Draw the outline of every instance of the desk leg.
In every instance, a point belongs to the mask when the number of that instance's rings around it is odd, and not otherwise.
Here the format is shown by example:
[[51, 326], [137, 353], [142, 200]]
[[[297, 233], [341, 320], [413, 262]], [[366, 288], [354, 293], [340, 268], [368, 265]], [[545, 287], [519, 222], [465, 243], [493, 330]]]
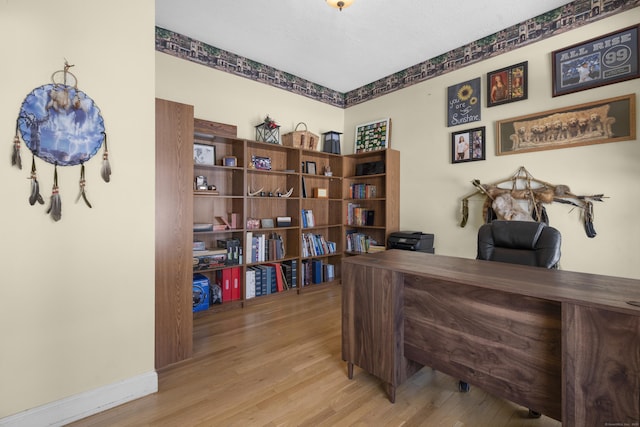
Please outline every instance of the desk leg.
[[394, 386], [390, 383], [385, 383], [385, 390], [389, 400], [391, 403], [395, 403], [396, 393], [396, 387]]
[[347, 362], [348, 373], [348, 377], [349, 379], [353, 379], [353, 372], [354, 364], [351, 362]]

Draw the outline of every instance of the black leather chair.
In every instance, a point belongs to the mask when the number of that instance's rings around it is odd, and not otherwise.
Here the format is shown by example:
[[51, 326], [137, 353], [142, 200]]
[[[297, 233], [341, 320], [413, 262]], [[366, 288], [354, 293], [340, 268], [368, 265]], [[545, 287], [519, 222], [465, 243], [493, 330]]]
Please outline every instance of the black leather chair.
[[477, 252], [477, 259], [503, 262], [549, 268], [556, 268], [560, 259], [561, 235], [558, 230], [541, 222], [495, 220], [490, 223], [482, 225], [478, 231]]
[[[561, 235], [558, 230], [547, 225], [543, 222], [495, 220], [481, 226], [478, 232], [477, 247], [477, 259], [557, 269], [561, 254]], [[464, 381], [459, 381], [459, 390], [463, 392], [469, 392], [469, 384]], [[529, 416], [533, 418], [540, 417], [540, 413], [529, 408]]]

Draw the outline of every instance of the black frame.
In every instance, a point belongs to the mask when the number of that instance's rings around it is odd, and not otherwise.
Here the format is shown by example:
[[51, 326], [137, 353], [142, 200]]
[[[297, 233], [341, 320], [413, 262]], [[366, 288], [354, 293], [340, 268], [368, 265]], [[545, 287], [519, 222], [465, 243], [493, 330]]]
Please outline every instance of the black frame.
[[[552, 52], [552, 69], [553, 93], [554, 97], [615, 83], [640, 77], [638, 54], [638, 47], [640, 43], [640, 25], [635, 25], [557, 50]], [[585, 64], [589, 67], [588, 71], [581, 72]]]
[[305, 164], [305, 169], [307, 174], [315, 175], [317, 174], [316, 167], [316, 162], [312, 161], [306, 161]]
[[[508, 103], [524, 100], [528, 99], [528, 61], [527, 61], [487, 73], [486, 83], [487, 87], [487, 107], [491, 107]], [[493, 92], [494, 85], [493, 84], [499, 75], [504, 82], [506, 92], [503, 98], [498, 99], [494, 99]]]
[[[483, 160], [485, 160], [486, 150], [486, 128], [485, 126], [453, 132], [451, 135], [451, 153], [452, 163], [462, 163]], [[467, 142], [466, 154], [463, 154], [461, 159], [457, 151], [457, 142], [460, 137], [465, 137], [465, 141]], [[479, 147], [473, 146], [478, 143]]]

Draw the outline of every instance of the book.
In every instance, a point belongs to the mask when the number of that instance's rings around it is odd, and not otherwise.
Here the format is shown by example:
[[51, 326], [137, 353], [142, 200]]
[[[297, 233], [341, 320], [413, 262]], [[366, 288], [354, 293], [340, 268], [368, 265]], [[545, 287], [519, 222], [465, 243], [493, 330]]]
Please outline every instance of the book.
[[285, 273], [286, 278], [290, 288], [297, 288], [297, 260], [290, 260], [288, 261], [284, 261], [281, 265]]
[[246, 240], [245, 247], [247, 248], [247, 252], [245, 256], [246, 257], [246, 261], [247, 263], [251, 263], [254, 261], [253, 256], [254, 254], [252, 250], [253, 240], [253, 232], [251, 231], [247, 231], [246, 234]]
[[276, 285], [275, 288], [277, 293], [278, 292], [282, 292], [284, 289], [284, 285], [282, 272], [281, 265], [280, 263], [271, 263], [267, 265], [274, 268], [274, 276], [271, 278], [275, 281]]
[[318, 284], [323, 282], [323, 264], [321, 260], [312, 260], [311, 266], [312, 273], [311, 282], [314, 284]]
[[248, 268], [245, 275], [245, 299], [250, 299], [256, 297], [255, 269], [251, 268]]

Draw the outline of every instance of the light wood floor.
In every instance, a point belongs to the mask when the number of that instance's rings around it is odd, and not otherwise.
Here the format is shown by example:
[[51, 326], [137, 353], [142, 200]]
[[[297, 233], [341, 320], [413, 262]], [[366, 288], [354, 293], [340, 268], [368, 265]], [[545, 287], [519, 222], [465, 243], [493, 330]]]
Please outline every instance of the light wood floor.
[[72, 426], [366, 426], [456, 426], [490, 427], [515, 426], [558, 427], [560, 423], [549, 418], [527, 419], [525, 408], [489, 395], [477, 387], [472, 387], [470, 393], [458, 393], [456, 379], [425, 367], [397, 390], [395, 405], [388, 401], [379, 380], [356, 367], [353, 381], [347, 378], [346, 363], [341, 360], [340, 285], [332, 285], [298, 295], [291, 293], [240, 309], [197, 316], [194, 327], [194, 358], [159, 371], [159, 392], [77, 422]]

